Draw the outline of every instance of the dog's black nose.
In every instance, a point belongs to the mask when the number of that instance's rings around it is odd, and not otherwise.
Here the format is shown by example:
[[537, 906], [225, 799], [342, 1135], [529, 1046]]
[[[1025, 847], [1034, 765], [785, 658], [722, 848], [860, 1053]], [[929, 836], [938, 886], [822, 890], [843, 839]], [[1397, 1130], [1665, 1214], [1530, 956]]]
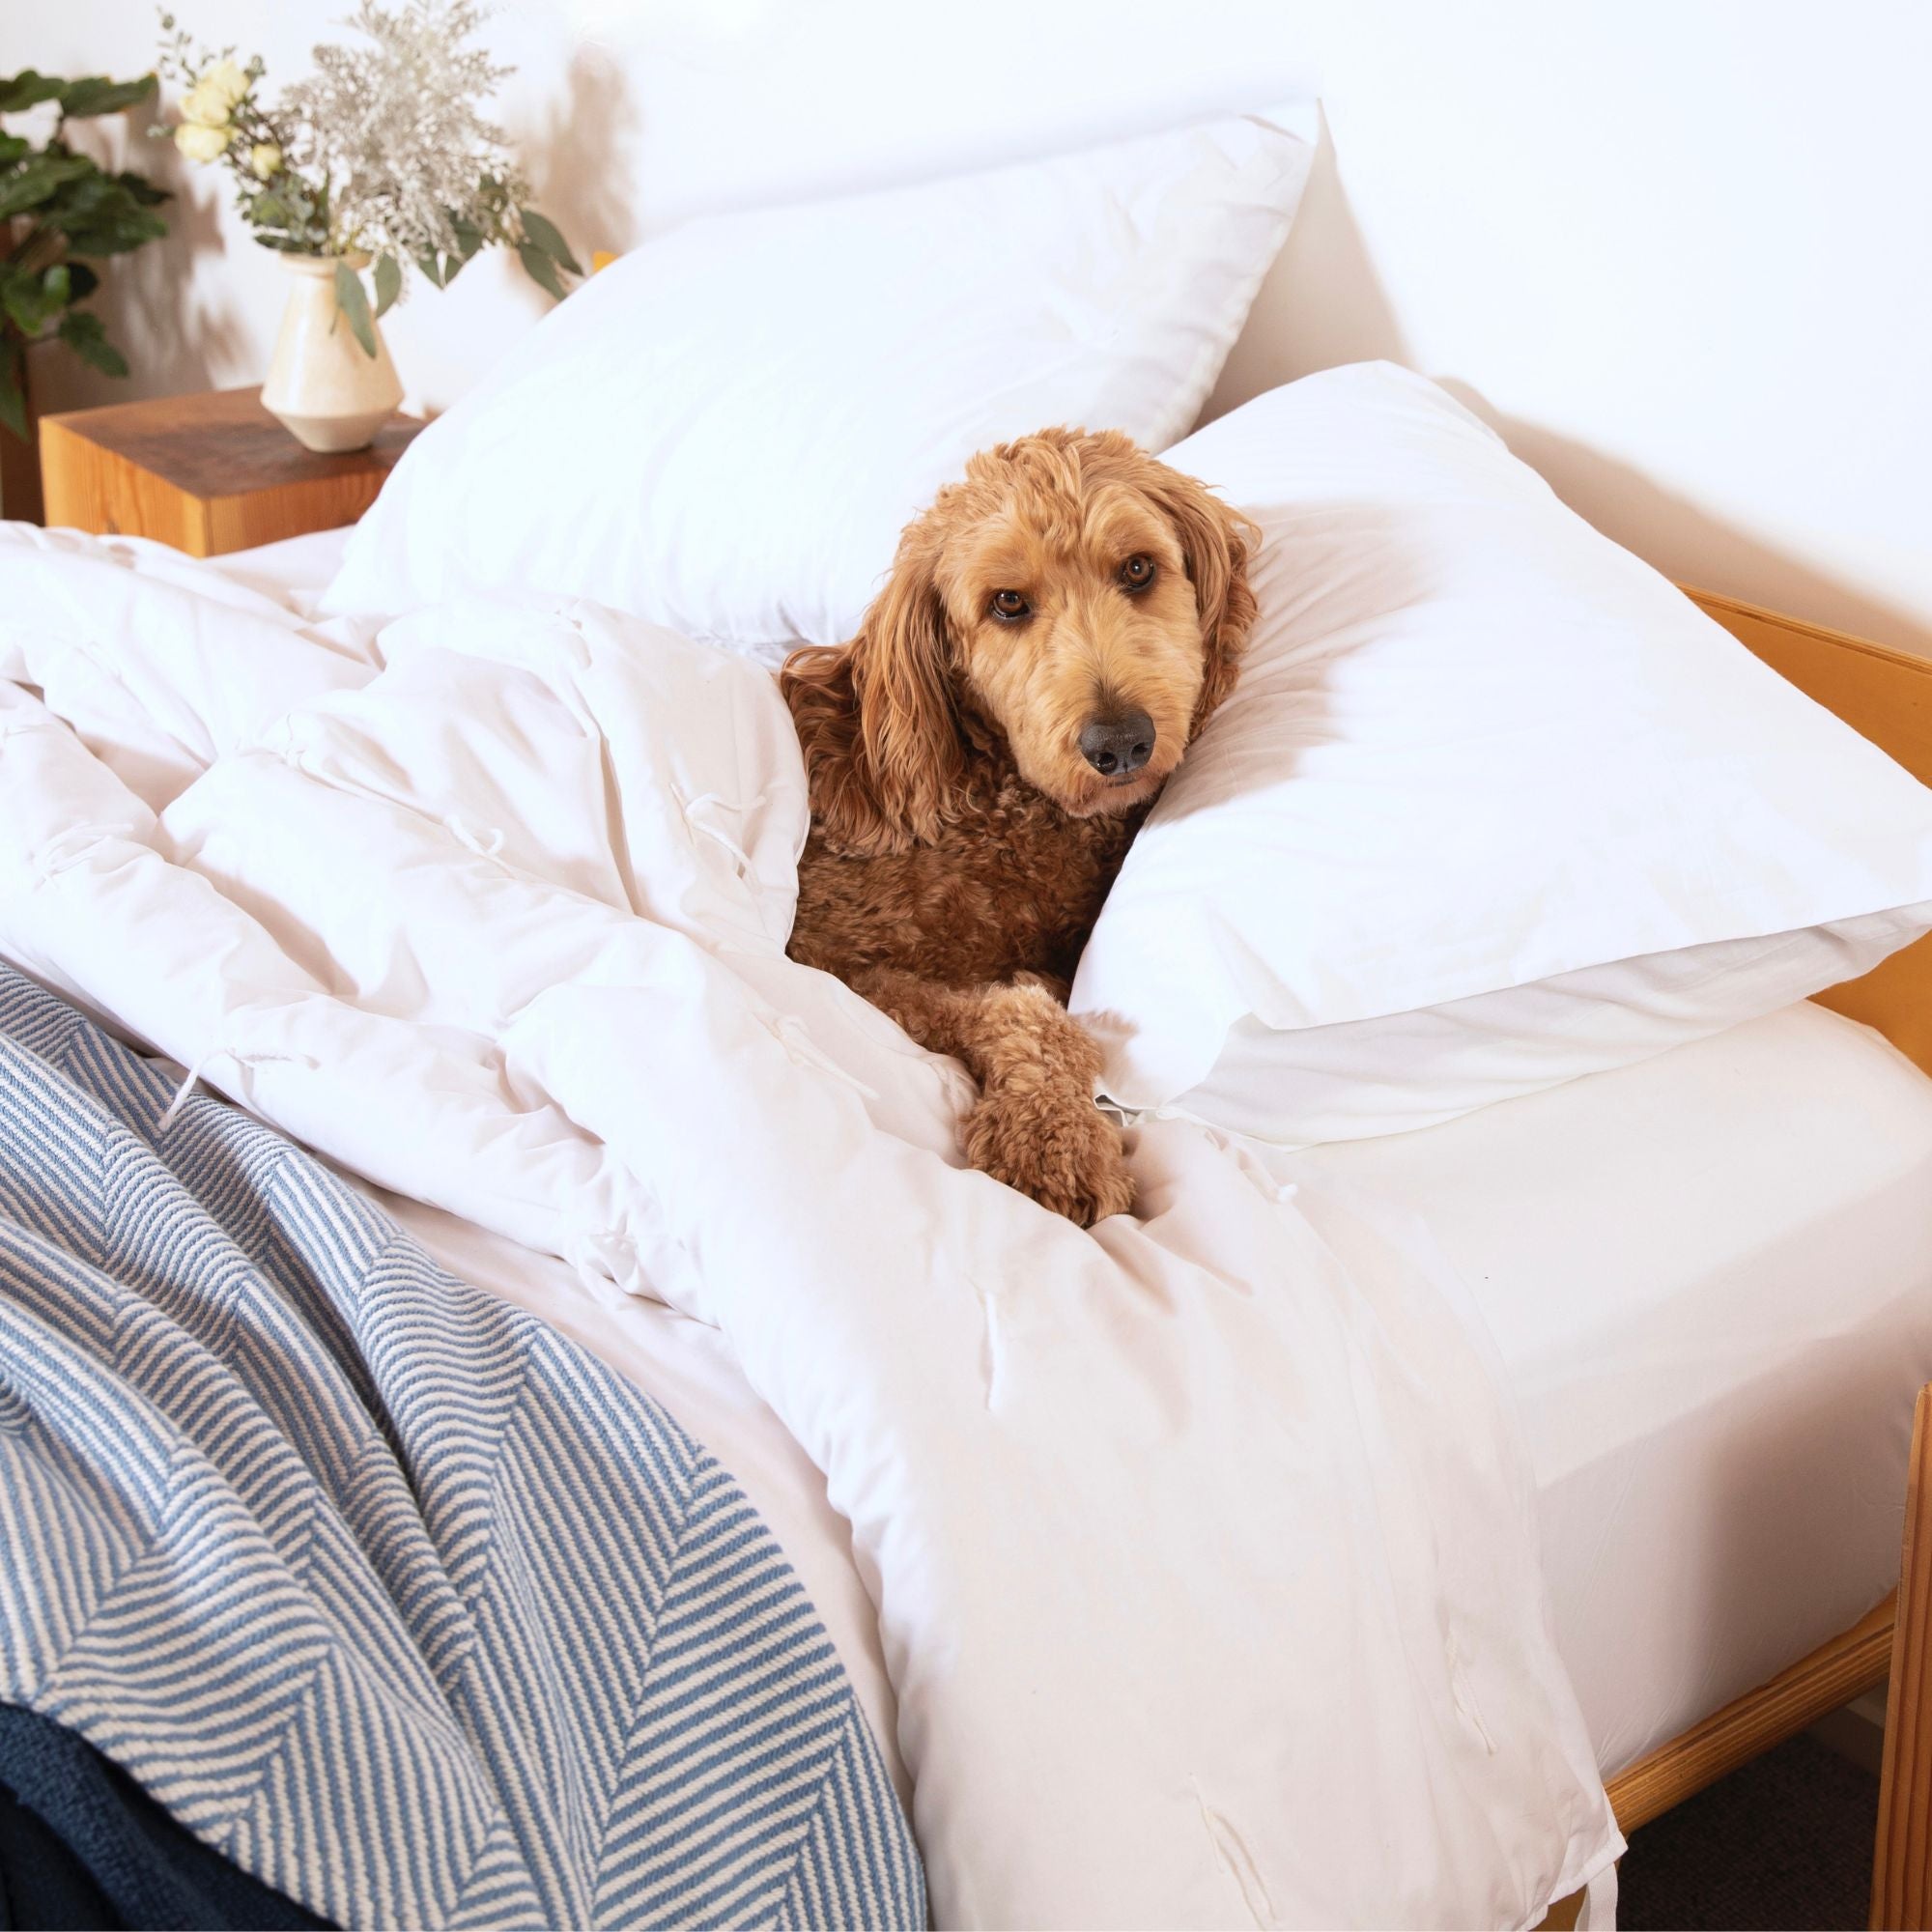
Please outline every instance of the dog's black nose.
[[1121, 777], [1139, 770], [1150, 761], [1156, 735], [1151, 720], [1144, 711], [1135, 710], [1089, 722], [1079, 736], [1079, 749], [1089, 764], [1105, 777]]

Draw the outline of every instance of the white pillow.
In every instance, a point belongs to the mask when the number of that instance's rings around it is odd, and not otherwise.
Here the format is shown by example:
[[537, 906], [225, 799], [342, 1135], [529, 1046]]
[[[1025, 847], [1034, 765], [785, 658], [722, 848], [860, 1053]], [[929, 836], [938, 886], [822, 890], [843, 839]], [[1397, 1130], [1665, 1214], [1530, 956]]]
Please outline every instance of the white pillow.
[[1071, 1004], [1107, 1049], [1103, 1092], [1123, 1108], [1179, 1114], [1288, 1146], [1416, 1128], [1714, 1033], [1855, 976], [1932, 924], [1932, 792], [1766, 667], [1662, 578], [1578, 519], [1480, 422], [1426, 380], [1382, 363], [1328, 371], [1256, 399], [1164, 454], [1255, 517], [1265, 535], [1254, 577], [1262, 611], [1237, 690], [1202, 734], [1132, 847], [1081, 962]]
[[906, 521], [981, 447], [1059, 422], [1121, 429], [1156, 449], [1187, 430], [1206, 397], [1293, 219], [1312, 150], [1282, 115], [1236, 118], [1041, 161], [847, 199], [692, 221], [636, 249], [571, 295], [489, 379], [418, 437], [352, 539], [325, 610], [385, 616], [459, 590], [515, 587], [593, 598], [703, 639], [778, 654], [799, 641], [838, 642], [854, 635]]

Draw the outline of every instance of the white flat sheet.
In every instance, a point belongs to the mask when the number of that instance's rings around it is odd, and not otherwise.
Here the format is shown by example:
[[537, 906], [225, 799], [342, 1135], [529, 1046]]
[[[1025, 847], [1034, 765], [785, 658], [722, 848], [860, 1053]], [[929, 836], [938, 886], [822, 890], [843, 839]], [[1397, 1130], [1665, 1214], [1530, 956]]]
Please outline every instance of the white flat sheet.
[[[1577, 1688], [1600, 1765], [1608, 1776], [1855, 1621], [1895, 1582], [1912, 1396], [1932, 1375], [1932, 1085], [1878, 1037], [1808, 1003], [1654, 1060], [1413, 1134], [1305, 1151], [1281, 1163], [1304, 1187], [1303, 1206], [1352, 1272], [1374, 1268], [1378, 1238], [1347, 1211], [1352, 1191], [1399, 1199], [1468, 1284], [1491, 1327], [1529, 1440], [1560, 1649]], [[896, 1777], [904, 1779], [876, 1626], [820, 1476], [742, 1378], [717, 1333], [656, 1303], [586, 1288], [568, 1267], [412, 1202], [379, 1197], [450, 1268], [552, 1320], [666, 1402], [740, 1479], [791, 1552], [843, 1656]]]

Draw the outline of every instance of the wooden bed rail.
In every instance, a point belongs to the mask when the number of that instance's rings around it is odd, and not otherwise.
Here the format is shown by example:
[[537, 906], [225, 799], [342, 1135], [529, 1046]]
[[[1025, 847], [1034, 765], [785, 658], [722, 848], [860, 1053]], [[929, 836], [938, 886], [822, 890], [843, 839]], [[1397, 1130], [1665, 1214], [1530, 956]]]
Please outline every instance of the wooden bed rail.
[[[1882, 749], [1924, 783], [1932, 784], [1932, 661], [1791, 618], [1731, 598], [1685, 586], [1686, 594], [1781, 675]], [[1932, 934], [1879, 964], [1872, 972], [1818, 996], [1821, 1003], [1880, 1031], [1922, 1069], [1932, 1074]]]
[[1875, 1846], [1870, 1923], [1875, 1932], [1921, 1932], [1932, 1927], [1932, 1384], [1919, 1392], [1916, 1408], [1882, 1765], [1880, 1805]]

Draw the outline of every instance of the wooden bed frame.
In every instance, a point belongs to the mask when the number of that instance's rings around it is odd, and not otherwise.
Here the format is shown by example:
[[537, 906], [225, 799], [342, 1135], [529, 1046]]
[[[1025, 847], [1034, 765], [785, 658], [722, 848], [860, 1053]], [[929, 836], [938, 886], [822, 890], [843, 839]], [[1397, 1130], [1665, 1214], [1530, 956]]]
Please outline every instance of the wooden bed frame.
[[[1608, 1794], [1620, 1826], [1627, 1833], [1890, 1676], [1870, 1920], [1874, 1928], [1932, 1928], [1932, 1384], [1918, 1394], [1912, 1437], [1900, 1584], [1858, 1623], [1768, 1681], [1661, 1746], [1608, 1780]], [[1874, 742], [1923, 781], [1932, 784], [1932, 662], [1686, 585], [1686, 594], [1780, 674]], [[1818, 995], [1820, 1002], [1883, 1033], [1922, 1069], [1932, 1074], [1932, 934], [1863, 977]], [[1581, 1892], [1558, 1902], [1544, 1924], [1560, 1930], [1576, 1923]]]

